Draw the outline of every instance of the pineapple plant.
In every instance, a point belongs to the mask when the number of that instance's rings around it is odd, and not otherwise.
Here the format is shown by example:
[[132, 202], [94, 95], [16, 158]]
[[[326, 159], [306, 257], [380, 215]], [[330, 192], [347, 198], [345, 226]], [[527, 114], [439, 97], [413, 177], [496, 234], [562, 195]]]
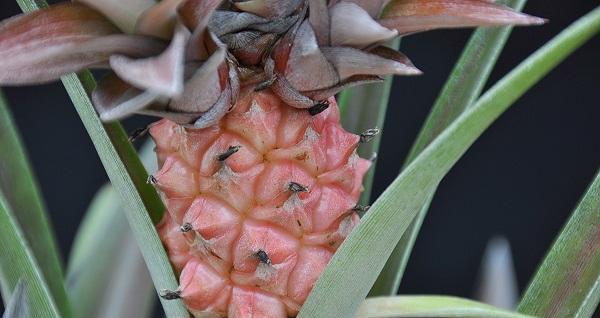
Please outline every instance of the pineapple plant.
[[363, 178], [372, 161], [358, 156], [355, 150], [379, 132], [375, 127], [357, 135], [342, 129], [335, 95], [348, 87], [382, 81], [384, 75], [417, 75], [422, 74], [405, 55], [382, 44], [395, 38], [438, 28], [541, 24], [546, 21], [485, 0], [318, 1], [307, 0], [269, 1], [166, 0], [156, 3], [152, 0], [122, 1], [107, 0], [63, 3], [6, 20], [0, 24], [0, 85], [20, 85], [53, 81], [66, 74], [88, 68], [110, 68], [90, 95], [100, 118], [109, 123], [137, 113], [163, 118], [146, 128], [155, 143], [159, 169], [147, 179], [159, 191], [167, 211], [156, 228], [179, 281], [179, 289], [161, 289], [160, 296], [166, 300], [182, 299], [190, 313], [197, 317], [296, 317], [329, 261], [369, 207], [359, 205]]

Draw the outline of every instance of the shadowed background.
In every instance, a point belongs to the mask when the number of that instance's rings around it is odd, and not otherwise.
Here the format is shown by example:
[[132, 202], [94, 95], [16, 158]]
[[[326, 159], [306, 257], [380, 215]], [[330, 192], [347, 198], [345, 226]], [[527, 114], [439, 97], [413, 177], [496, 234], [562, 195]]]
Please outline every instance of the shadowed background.
[[[472, 297], [485, 244], [495, 235], [505, 235], [511, 244], [519, 288], [523, 290], [536, 267], [600, 165], [600, 40], [598, 36], [577, 51], [524, 96], [495, 123], [471, 148], [442, 182], [422, 228], [400, 289], [401, 293], [451, 294], [466, 297]], [[64, 260], [68, 255], [76, 230], [91, 199], [107, 178], [91, 142], [60, 83], [33, 87], [4, 88], [42, 188]], [[396, 175], [418, 131], [470, 34], [471, 30], [444, 30], [411, 36], [403, 39], [401, 48], [425, 74], [421, 77], [395, 78], [375, 180], [375, 196], [382, 192]], [[594, 0], [548, 1], [531, 0], [523, 11], [550, 19], [550, 23], [541, 27], [515, 29], [490, 79], [492, 84], [570, 23], [599, 4]], [[0, 3], [0, 18], [4, 19], [20, 12], [13, 0]], [[150, 122], [149, 118], [137, 117], [124, 122], [130, 132]]]

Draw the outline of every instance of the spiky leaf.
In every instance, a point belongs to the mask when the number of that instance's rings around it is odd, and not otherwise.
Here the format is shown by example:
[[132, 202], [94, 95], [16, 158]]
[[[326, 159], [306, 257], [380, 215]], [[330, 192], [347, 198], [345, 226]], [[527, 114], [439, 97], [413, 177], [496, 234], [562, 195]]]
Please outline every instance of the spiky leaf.
[[368, 298], [359, 308], [355, 318], [392, 318], [413, 317], [466, 318], [478, 318], [482, 317], [491, 318], [533, 318], [530, 316], [516, 313], [500, 309], [489, 305], [466, 299], [456, 297], [442, 296], [398, 296], [394, 297], [384, 297]]
[[[70, 254], [66, 280], [76, 317], [120, 317], [143, 316], [151, 311], [156, 297], [151, 289], [152, 285], [149, 275], [127, 222], [122, 205], [117, 194], [112, 186], [106, 185], [98, 191], [87, 212], [78, 231]], [[154, 145], [150, 140], [141, 149], [140, 156], [148, 171], [156, 171], [155, 154], [153, 150]], [[105, 235], [110, 232], [110, 236]]]
[[[551, 248], [528, 287], [518, 307], [519, 312], [544, 317], [561, 317], [588, 318], [593, 316], [594, 312], [600, 301], [600, 171], [587, 190]], [[600, 10], [596, 9], [596, 16], [600, 18]]]
[[27, 293], [27, 289], [25, 284], [23, 280], [19, 280], [13, 292], [7, 305], [4, 313], [2, 317], [5, 318], [29, 318], [29, 304]]
[[[505, 27], [501, 28], [480, 28], [474, 32], [434, 105], [419, 134], [406, 160], [405, 165], [409, 164], [418, 154], [463, 112], [472, 105], [480, 94], [511, 32], [512, 27]], [[418, 214], [392, 253], [371, 292], [371, 296], [396, 294], [413, 246], [426, 214], [434, 192], [432, 192], [431, 197]], [[527, 0], [507, 0], [498, 2], [518, 11], [522, 9]]]
[[334, 256], [304, 305], [298, 317], [347, 317], [353, 315], [371, 287], [399, 239], [438, 183], [460, 157], [485, 129], [505, 110], [555, 66], [586, 41], [596, 34], [600, 26], [600, 8], [572, 25], [527, 59], [490, 89], [474, 106], [462, 114], [412, 162], [390, 186], [374, 204], [358, 226], [346, 240]]
[[[7, 204], [14, 213], [15, 220], [23, 230], [24, 238], [31, 248], [32, 253], [39, 265], [43, 276], [60, 309], [65, 315], [69, 312], [67, 296], [63, 284], [63, 274], [59, 257], [59, 253], [54, 235], [51, 228], [43, 200], [17, 129], [13, 122], [13, 118], [8, 108], [8, 104], [0, 92], [0, 148], [5, 150], [0, 152], [0, 190], [4, 195]], [[8, 284], [12, 286], [15, 282], [1, 282], [2, 287], [5, 292], [9, 287], [3, 285]]]
[[[119, 123], [104, 124], [100, 121], [89, 97], [89, 91], [94, 87], [95, 83], [89, 72], [83, 72], [79, 76], [73, 75], [64, 76], [62, 80], [93, 142], [111, 181], [117, 189], [125, 206], [126, 215], [151, 274], [156, 289], [169, 288], [173, 289], [177, 287], [177, 283], [168, 259], [154, 226], [162, 216], [164, 208], [155, 190], [146, 183], [147, 174], [132, 146]], [[180, 301], [161, 302], [168, 317], [188, 317], [188, 312]], [[37, 9], [46, 5], [44, 1], [22, 0], [17, 0], [23, 9]]]
[[70, 317], [70, 311], [61, 312], [46, 282], [40, 267], [33, 254], [33, 253], [26, 240], [23, 232], [3, 195], [0, 192], [0, 249], [2, 252], [2, 257], [0, 257], [0, 279], [3, 295], [10, 295], [14, 292], [19, 281], [24, 280], [28, 285], [28, 290], [27, 295], [30, 311], [33, 317]]

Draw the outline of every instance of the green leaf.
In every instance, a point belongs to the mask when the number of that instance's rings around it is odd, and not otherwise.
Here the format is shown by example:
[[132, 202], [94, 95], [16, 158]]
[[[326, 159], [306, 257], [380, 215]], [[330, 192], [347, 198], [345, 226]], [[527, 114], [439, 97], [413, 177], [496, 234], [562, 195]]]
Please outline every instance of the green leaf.
[[[147, 174], [127, 136], [119, 123], [104, 124], [100, 121], [89, 97], [89, 92], [96, 86], [91, 73], [85, 71], [77, 75], [73, 74], [62, 77], [63, 83], [97, 151], [111, 182], [119, 194], [124, 206], [127, 219], [149, 270], [157, 291], [163, 289], [177, 289], [177, 281], [155, 228], [155, 224], [160, 221], [164, 212], [164, 207], [154, 188], [146, 182]], [[174, 300], [168, 301], [161, 299], [162, 306], [168, 317], [185, 317], [189, 315], [181, 300]], [[17, 0], [23, 9], [36, 9], [46, 4], [42, 1], [22, 0]]]
[[13, 292], [7, 305], [4, 313], [2, 317], [5, 318], [26, 318], [30, 317], [29, 312], [29, 307], [28, 303], [27, 290], [25, 284], [23, 280], [19, 280]]
[[[471, 106], [480, 95], [499, 56], [512, 30], [512, 26], [498, 28], [479, 28], [474, 32], [435, 103], [418, 136], [405, 162], [405, 166], [414, 160], [425, 148], [429, 144], [462, 113]], [[371, 296], [386, 295], [395, 295], [398, 289], [414, 244], [435, 192], [435, 189], [392, 253], [370, 293]], [[504, 0], [498, 2], [520, 11], [524, 6], [527, 0]]]
[[4, 149], [0, 153], [0, 190], [3, 194], [7, 204], [14, 213], [15, 220], [23, 230], [24, 238], [28, 243], [46, 282], [61, 312], [67, 317], [70, 311], [68, 299], [63, 284], [63, 275], [56, 241], [50, 225], [44, 203], [30, 165], [17, 128], [13, 123], [13, 119], [4, 96], [0, 92], [0, 149]]
[[27, 296], [29, 305], [29, 309], [32, 317], [53, 317], [70, 316], [70, 312], [61, 313], [46, 282], [40, 267], [35, 258], [31, 249], [26, 240], [23, 232], [8, 205], [4, 197], [0, 193], [0, 249], [2, 252], [0, 259], [0, 278], [3, 295], [10, 295], [17, 291], [17, 284], [22, 279], [27, 285]]
[[597, 9], [572, 25], [527, 59], [502, 79], [480, 98], [475, 105], [464, 112], [421, 153], [394, 181], [374, 204], [358, 226], [350, 235], [335, 254], [303, 306], [299, 317], [351, 317], [364, 299], [400, 238], [442, 178], [469, 147], [497, 117], [554, 67], [587, 40], [594, 36], [600, 28], [600, 9]]
[[[383, 129], [393, 81], [393, 76], [387, 76], [383, 83], [379, 83], [363, 85], [347, 89], [342, 92], [339, 97], [339, 103], [343, 127], [349, 131], [358, 134], [371, 128], [376, 128]], [[363, 183], [364, 189], [360, 200], [361, 204], [366, 205], [370, 203], [370, 198], [374, 179], [376, 164], [376, 160], [365, 176]], [[381, 140], [381, 134], [378, 134], [373, 140], [366, 144], [362, 144], [358, 150], [358, 154], [364, 158], [370, 158], [379, 151]], [[391, 43], [390, 47], [398, 50], [400, 45], [400, 40], [396, 39]]]
[[384, 297], [368, 298], [360, 307], [355, 317], [358, 318], [393, 318], [410, 317], [469, 318], [531, 318], [531, 316], [516, 313], [500, 309], [489, 305], [466, 299], [456, 297], [442, 296], [397, 296], [395, 297]]
[[[164, 208], [154, 188], [146, 182], [148, 176], [136, 153], [122, 127], [119, 123], [103, 124], [98, 117], [90, 100], [87, 93], [94, 83], [90, 73], [86, 72], [79, 76], [73, 75], [63, 76], [63, 82], [94, 144], [111, 182], [121, 199], [129, 225], [135, 237], [149, 270], [157, 292], [162, 289], [177, 289], [176, 279], [155, 227], [162, 217]], [[188, 313], [181, 301], [177, 300], [166, 301], [161, 298], [163, 308], [168, 317], [187, 317]]]
[[[151, 311], [156, 297], [151, 288], [152, 283], [127, 221], [117, 193], [112, 186], [106, 185], [98, 192], [93, 200], [77, 233], [71, 253], [67, 273], [67, 284], [76, 317], [146, 317]], [[155, 165], [155, 155], [153, 149], [154, 144], [150, 140], [142, 148], [140, 155], [143, 162], [150, 166]]]
[[[518, 307], [519, 312], [546, 317], [562, 317], [581, 318], [592, 317], [600, 301], [600, 170], [587, 190], [542, 263], [526, 291]], [[600, 10], [596, 9], [596, 15], [600, 16]]]

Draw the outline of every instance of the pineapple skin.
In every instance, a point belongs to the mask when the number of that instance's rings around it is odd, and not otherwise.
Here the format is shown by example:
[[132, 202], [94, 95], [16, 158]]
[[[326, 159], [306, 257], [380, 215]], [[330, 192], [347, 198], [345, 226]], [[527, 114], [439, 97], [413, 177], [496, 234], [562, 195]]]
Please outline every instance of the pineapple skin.
[[196, 317], [265, 318], [292, 317], [296, 315], [320, 275], [338, 247], [360, 220], [354, 209], [362, 190], [362, 180], [371, 163], [355, 154], [360, 137], [341, 128], [338, 106], [333, 98], [329, 99], [329, 108], [313, 116], [306, 110], [288, 106], [269, 90], [248, 94], [237, 102], [232, 109], [217, 125], [200, 130], [187, 128], [165, 119], [152, 125], [150, 133], [155, 141], [160, 170], [152, 177], [168, 210], [158, 227], [159, 233], [180, 280], [179, 296]]

